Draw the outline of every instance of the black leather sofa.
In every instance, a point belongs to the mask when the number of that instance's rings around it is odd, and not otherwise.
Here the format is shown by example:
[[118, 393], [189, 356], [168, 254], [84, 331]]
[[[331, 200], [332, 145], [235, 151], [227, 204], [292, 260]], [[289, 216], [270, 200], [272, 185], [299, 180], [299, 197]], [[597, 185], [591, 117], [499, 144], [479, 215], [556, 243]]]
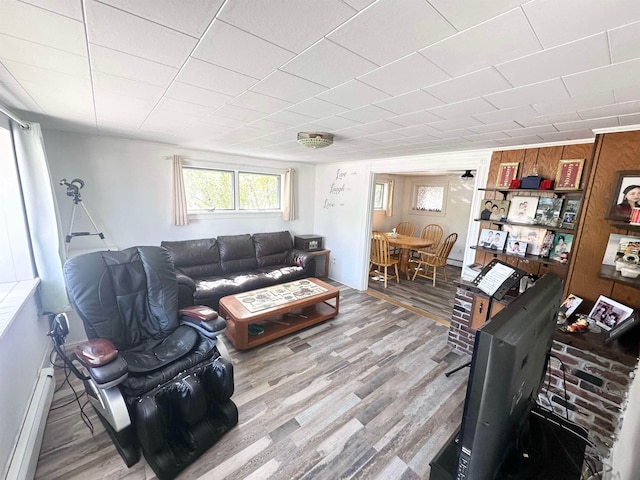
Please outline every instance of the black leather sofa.
[[219, 301], [222, 297], [316, 275], [314, 254], [295, 249], [290, 231], [277, 232], [223, 236], [214, 238], [179, 241], [162, 241], [161, 246], [167, 249], [176, 268], [179, 290], [179, 308], [194, 305], [207, 305], [217, 310]]

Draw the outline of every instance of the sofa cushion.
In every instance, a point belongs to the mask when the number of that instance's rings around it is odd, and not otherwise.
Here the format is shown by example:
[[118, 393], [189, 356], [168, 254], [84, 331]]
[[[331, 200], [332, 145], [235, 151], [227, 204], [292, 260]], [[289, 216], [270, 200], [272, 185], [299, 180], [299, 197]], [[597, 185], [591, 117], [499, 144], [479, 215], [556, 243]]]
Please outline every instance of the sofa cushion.
[[275, 265], [282, 265], [286, 263], [286, 258], [287, 252], [293, 248], [293, 242], [290, 234], [287, 230], [282, 232], [264, 233], [258, 233], [253, 235], [254, 244], [258, 267], [263, 267]]
[[203, 239], [179, 241], [162, 241], [161, 246], [167, 249], [177, 270], [182, 273], [193, 278], [222, 275], [222, 266], [220, 262], [220, 254], [218, 244], [215, 238]]
[[255, 254], [255, 250], [253, 240], [249, 234], [244, 235], [220, 236], [217, 239], [221, 262], [223, 275], [231, 273], [249, 271], [254, 270], [257, 266], [257, 262]]

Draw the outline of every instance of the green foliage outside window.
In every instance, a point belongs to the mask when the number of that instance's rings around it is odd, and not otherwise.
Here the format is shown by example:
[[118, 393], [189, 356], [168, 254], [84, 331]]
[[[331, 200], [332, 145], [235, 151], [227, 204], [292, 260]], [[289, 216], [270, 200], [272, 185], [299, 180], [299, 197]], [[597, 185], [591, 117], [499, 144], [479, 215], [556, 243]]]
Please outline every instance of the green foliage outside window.
[[239, 172], [239, 208], [242, 210], [278, 210], [280, 207], [280, 175], [271, 175]]

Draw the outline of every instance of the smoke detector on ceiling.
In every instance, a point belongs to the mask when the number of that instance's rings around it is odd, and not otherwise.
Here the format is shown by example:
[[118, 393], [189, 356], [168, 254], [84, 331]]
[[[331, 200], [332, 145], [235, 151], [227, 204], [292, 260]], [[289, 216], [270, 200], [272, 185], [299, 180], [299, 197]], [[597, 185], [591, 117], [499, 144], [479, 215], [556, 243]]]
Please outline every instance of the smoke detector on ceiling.
[[328, 146], [333, 143], [333, 134], [328, 133], [324, 132], [299, 132], [297, 135], [297, 139], [298, 143], [306, 147], [313, 148], [323, 148]]

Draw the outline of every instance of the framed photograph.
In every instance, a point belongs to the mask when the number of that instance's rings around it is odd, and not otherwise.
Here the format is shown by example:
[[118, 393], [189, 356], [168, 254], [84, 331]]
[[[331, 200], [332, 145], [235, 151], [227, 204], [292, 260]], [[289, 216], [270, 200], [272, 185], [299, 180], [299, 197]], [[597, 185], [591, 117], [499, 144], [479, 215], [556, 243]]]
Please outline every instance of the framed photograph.
[[521, 243], [527, 243], [528, 247], [528, 251], [526, 253], [534, 255], [539, 255], [541, 250], [545, 235], [548, 231], [546, 229], [527, 226], [515, 225], [504, 225], [503, 230], [508, 231], [508, 241], [514, 239], [518, 240]]
[[519, 241], [518, 239], [514, 239], [512, 238], [507, 241], [506, 249], [506, 253], [511, 255], [524, 256], [527, 252], [527, 243], [523, 241]]
[[604, 265], [615, 266], [617, 271], [619, 271], [622, 265], [620, 262], [624, 261], [625, 257], [628, 259], [625, 261], [633, 261], [637, 258], [640, 258], [640, 237], [627, 235], [615, 234], [610, 234], [603, 258], [602, 263]]
[[583, 299], [572, 294], [570, 294], [562, 303], [559, 308], [559, 312], [565, 316], [565, 318], [569, 318], [574, 312], [581, 303], [582, 303]]
[[512, 180], [516, 179], [519, 165], [518, 161], [511, 163], [500, 163], [496, 183], [496, 188], [509, 188]]
[[514, 196], [511, 200], [511, 204], [507, 218], [509, 222], [525, 224], [531, 224], [535, 223], [535, 218], [538, 202], [538, 197]]
[[552, 227], [559, 227], [561, 222], [560, 214], [561, 214], [563, 199], [559, 198], [541, 197], [538, 202], [535, 219], [536, 224]]
[[506, 242], [508, 233], [505, 231], [490, 229], [482, 229], [479, 239], [479, 246], [490, 249], [499, 251], [503, 250]]
[[560, 160], [557, 170], [556, 176], [555, 187], [556, 190], [576, 190], [580, 188], [580, 181], [584, 163], [584, 159], [572, 159], [570, 160]]
[[543, 242], [539, 252], [540, 257], [546, 258], [550, 257], [551, 252], [553, 248], [554, 232], [550, 230], [547, 230], [543, 240]]
[[580, 199], [565, 199], [564, 206], [561, 215], [561, 228], [571, 229], [575, 228], [575, 224], [578, 211], [580, 204]]
[[510, 201], [506, 200], [483, 199], [479, 218], [482, 220], [495, 221], [499, 221], [503, 222], [507, 221], [507, 217]]
[[598, 299], [590, 313], [589, 317], [595, 320], [596, 324], [605, 330], [609, 331], [629, 318], [633, 313], [633, 309], [617, 302], [607, 297], [601, 295]]
[[640, 207], [640, 171], [618, 171], [616, 180], [610, 201], [610, 205], [608, 217], [609, 219], [625, 221], [629, 221], [632, 207]]
[[571, 251], [574, 234], [559, 233], [554, 235], [553, 247], [551, 253], [550, 258], [561, 263], [567, 263], [569, 258], [569, 254]]

